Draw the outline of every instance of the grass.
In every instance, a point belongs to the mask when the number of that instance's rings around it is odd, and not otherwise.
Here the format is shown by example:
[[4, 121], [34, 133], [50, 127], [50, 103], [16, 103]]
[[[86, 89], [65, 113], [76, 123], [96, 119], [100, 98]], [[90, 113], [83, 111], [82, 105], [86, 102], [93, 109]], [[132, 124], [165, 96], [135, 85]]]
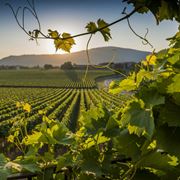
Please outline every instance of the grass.
[[[85, 71], [81, 70], [65, 70], [67, 71], [59, 70], [34, 70], [30, 69], [32, 70], [1, 70], [0, 73], [0, 86], [7, 86], [5, 85], [12, 86], [51, 86], [62, 87], [66, 87], [66, 85], [73, 82], [80, 83], [81, 83], [85, 73]], [[87, 81], [90, 81], [91, 83], [95, 83], [95, 79], [98, 77], [110, 75], [112, 74], [112, 72], [103, 70], [90, 70], [88, 73], [87, 77]]]

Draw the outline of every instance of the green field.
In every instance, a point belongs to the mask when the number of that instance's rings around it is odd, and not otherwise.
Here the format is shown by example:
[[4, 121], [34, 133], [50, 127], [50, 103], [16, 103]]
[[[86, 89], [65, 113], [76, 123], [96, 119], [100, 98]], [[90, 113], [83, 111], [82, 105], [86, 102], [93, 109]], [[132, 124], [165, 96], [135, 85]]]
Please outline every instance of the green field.
[[103, 76], [110, 75], [113, 73], [110, 71], [98, 70], [94, 70], [88, 71], [86, 80], [83, 83], [84, 74], [85, 76], [85, 71], [81, 70], [65, 70], [67, 71], [59, 70], [1, 70], [0, 73], [0, 86], [36, 86], [57, 87], [64, 87], [62, 88], [70, 87], [74, 88], [89, 87], [95, 87], [96, 85], [95, 78]]
[[[109, 71], [88, 71], [87, 77], [85, 81], [83, 81], [85, 71], [73, 71], [51, 70], [8, 70], [6, 71], [0, 71], [0, 146], [0, 154], [2, 153], [11, 159], [15, 159], [18, 155], [22, 155], [22, 150], [24, 146], [20, 142], [24, 136], [23, 134], [32, 134], [40, 128], [44, 128], [44, 134], [51, 127], [51, 123], [61, 124], [63, 127], [62, 131], [58, 133], [59, 138], [67, 128], [70, 133], [75, 134], [84, 127], [82, 117], [82, 115], [93, 109], [99, 109], [95, 107], [105, 107], [109, 110], [119, 110], [125, 100], [124, 96], [115, 96], [107, 92], [102, 89], [98, 89], [98, 83], [96, 82], [96, 78], [111, 75], [113, 73]], [[53, 151], [58, 155], [66, 152], [65, 147], [57, 144]], [[42, 152], [46, 151], [43, 146]]]
[[7, 135], [9, 130], [13, 123], [17, 123], [18, 119], [19, 118], [25, 115], [23, 110], [16, 107], [17, 102], [29, 103], [31, 107], [31, 111], [26, 119], [28, 123], [31, 130], [37, 124], [41, 122], [42, 117], [39, 113], [39, 111], [43, 111], [47, 117], [58, 120], [63, 122], [73, 131], [75, 131], [78, 124], [78, 120], [82, 112], [88, 110], [92, 106], [96, 106], [100, 103], [102, 103], [109, 108], [119, 108], [121, 103], [122, 99], [113, 96], [102, 90], [98, 90], [95, 78], [100, 77], [106, 76], [112, 74], [112, 72], [106, 71], [88, 71], [87, 78], [83, 83], [82, 79], [84, 78], [85, 71], [73, 71], [51, 70], [9, 70], [5, 71], [0, 71], [0, 102], [1, 100], [0, 109], [0, 135]]
[[22, 102], [27, 103], [31, 105], [31, 111], [26, 119], [31, 129], [36, 125], [41, 122], [42, 116], [39, 112], [43, 111], [45, 115], [51, 119], [54, 119], [65, 123], [70, 130], [75, 131], [78, 124], [78, 120], [82, 112], [87, 110], [93, 106], [97, 106], [100, 102], [110, 109], [113, 108], [119, 108], [121, 104], [122, 99], [113, 96], [102, 90], [94, 89], [74, 89], [56, 88], [52, 89], [44, 88], [43, 89], [37, 88], [22, 88], [24, 89], [18, 88], [0, 88], [0, 99], [1, 103], [0, 106], [0, 135], [2, 136], [7, 135], [8, 131], [13, 124], [18, 122], [18, 118], [23, 117], [25, 113], [22, 108], [19, 108], [16, 106], [17, 102]]

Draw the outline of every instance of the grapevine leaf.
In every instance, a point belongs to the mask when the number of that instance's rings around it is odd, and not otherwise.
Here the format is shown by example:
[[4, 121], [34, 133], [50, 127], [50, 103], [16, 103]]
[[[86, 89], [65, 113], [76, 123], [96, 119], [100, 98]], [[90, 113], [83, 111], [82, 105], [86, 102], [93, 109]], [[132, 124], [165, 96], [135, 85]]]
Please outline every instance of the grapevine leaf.
[[173, 15], [172, 9], [170, 9], [168, 2], [167, 2], [163, 0], [162, 2], [161, 0], [161, 6], [159, 8], [159, 14], [158, 12], [159, 20], [162, 21], [164, 19], [171, 19], [172, 21]]
[[7, 161], [6, 157], [2, 154], [0, 154], [0, 167], [5, 165], [7, 162]]
[[98, 132], [102, 131], [106, 126], [107, 122], [109, 118], [109, 115], [107, 110], [106, 110], [102, 107], [93, 107], [88, 111], [83, 113], [83, 116], [82, 116], [84, 124], [83, 125], [85, 128], [88, 134], [96, 134]]
[[136, 86], [139, 87], [142, 81], [145, 80], [153, 80], [154, 78], [153, 73], [150, 72], [143, 69], [142, 69], [137, 73], [136, 78]]
[[109, 91], [110, 93], [114, 94], [118, 94], [122, 92], [123, 91], [128, 91], [126, 92], [136, 90], [137, 88], [135, 80], [135, 73], [134, 73], [130, 75], [126, 78], [120, 81], [118, 86], [111, 85], [111, 87]]
[[106, 127], [106, 131], [104, 133], [105, 136], [112, 137], [117, 135], [118, 132], [119, 134], [119, 129], [120, 131], [118, 122], [114, 117], [110, 117], [107, 123]]
[[102, 173], [100, 163], [98, 160], [99, 158], [99, 152], [94, 148], [96, 147], [91, 147], [91, 148], [81, 151], [82, 157], [83, 155], [81, 167], [83, 172], [95, 173], [96, 175], [97, 176], [101, 176]]
[[97, 30], [98, 29], [95, 23], [93, 22], [89, 22], [86, 27], [88, 32], [93, 33], [95, 33]]
[[7, 176], [11, 173], [10, 172], [6, 167], [5, 169], [5, 166], [7, 162], [7, 161], [6, 157], [2, 154], [0, 154], [0, 172], [1, 178], [0, 179], [5, 180], [7, 180]]
[[[63, 32], [65, 33], [62, 34], [62, 38], [64, 38], [69, 44], [74, 45], [75, 43], [74, 39], [71, 37], [71, 34]], [[66, 38], [68, 38], [67, 40]]]
[[138, 165], [139, 167], [144, 168], [142, 167], [147, 168], [152, 168], [154, 169], [163, 171], [166, 175], [166, 173], [170, 173], [172, 174], [176, 171], [177, 173], [177, 168], [174, 166], [177, 166], [177, 163], [172, 163], [174, 160], [174, 156], [172, 156], [168, 154], [163, 154], [159, 152], [153, 152], [149, 154], [142, 159]]
[[48, 33], [51, 38], [55, 39], [59, 38], [59, 34], [56, 30], [54, 31], [53, 31], [49, 29], [48, 32], [50, 33]]
[[[179, 27], [179, 31], [172, 37], [167, 39], [169, 42], [170, 40], [170, 45], [174, 47], [175, 48], [179, 48], [180, 46], [180, 25]], [[171, 47], [170, 51], [172, 49]]]
[[180, 107], [177, 105], [169, 101], [167, 101], [166, 104], [164, 104], [161, 108], [159, 116], [159, 121], [162, 123], [166, 123], [170, 126], [176, 126], [180, 127], [180, 123], [179, 119], [180, 113], [179, 111]]
[[180, 53], [176, 53], [176, 54], [172, 56], [167, 59], [169, 63], [170, 62], [172, 65], [175, 64], [179, 61], [180, 61]]
[[102, 144], [106, 142], [110, 141], [110, 138], [105, 137], [101, 131], [99, 134], [97, 134], [92, 138], [89, 137], [84, 143], [83, 145], [84, 149], [86, 149], [92, 147], [92, 146]]
[[68, 144], [72, 143], [73, 139], [73, 135], [72, 137], [71, 134], [70, 134], [68, 129], [61, 123], [56, 123], [51, 129], [51, 130], [53, 137], [54, 138], [61, 144]]
[[150, 172], [150, 171], [146, 169], [142, 169], [140, 170], [138, 169], [134, 177], [133, 176], [133, 180], [160, 180], [160, 178], [152, 172]]
[[143, 61], [143, 65], [147, 66], [148, 65], [156, 65], [156, 62], [157, 58], [153, 53], [152, 55], [148, 55], [146, 58], [146, 61]]
[[170, 93], [177, 93], [175, 92], [179, 93], [180, 91], [180, 74], [176, 74], [172, 79], [172, 83], [166, 88], [168, 89], [167, 92]]
[[162, 126], [158, 129], [156, 134], [157, 140], [157, 148], [163, 150], [163, 151], [175, 156], [177, 156], [180, 160], [180, 145], [179, 141], [180, 137], [180, 128], [178, 127], [168, 127], [167, 125], [163, 125], [165, 126]]
[[146, 106], [146, 107], [151, 108], [156, 105], [164, 104], [165, 102], [165, 97], [159, 94], [156, 88], [147, 87], [149, 88], [143, 87], [139, 93], [138, 96], [139, 97], [145, 102]]
[[138, 135], [145, 135], [148, 139], [152, 139], [151, 138], [154, 132], [154, 127], [155, 129], [153, 114], [151, 109], [147, 109], [144, 107], [144, 103], [142, 100], [132, 101], [125, 109], [122, 115], [121, 122], [122, 126], [127, 126], [134, 127], [134, 132], [132, 129], [128, 129], [130, 130]]
[[138, 144], [141, 144], [142, 139], [136, 136], [137, 135], [129, 134], [129, 133], [127, 129], [126, 129], [122, 131], [121, 131], [118, 136], [113, 138], [113, 147], [119, 152], [120, 152], [121, 155], [125, 155], [127, 159], [128, 158], [130, 157], [134, 160], [138, 159], [139, 155], [140, 157], [141, 152], [139, 147]]
[[41, 172], [41, 170], [37, 165], [36, 163], [33, 163], [29, 161], [30, 162], [22, 163], [20, 162], [21, 167], [22, 165], [23, 170], [25, 170], [33, 173], [37, 172]]
[[46, 180], [55, 179], [53, 177], [54, 169], [52, 168], [45, 168], [43, 172], [44, 173], [39, 174], [37, 177], [38, 180]]
[[57, 171], [61, 170], [63, 168], [68, 166], [72, 166], [74, 162], [73, 161], [72, 153], [68, 152], [58, 157]]
[[[103, 36], [105, 41], [109, 41], [110, 38], [112, 38], [110, 32], [110, 30], [107, 26], [106, 28], [107, 25], [109, 24], [107, 23], [102, 19], [98, 19], [97, 23], [98, 25], [98, 29], [100, 29], [101, 29], [100, 32], [101, 32], [101, 33]], [[105, 29], [104, 27], [106, 27]], [[104, 29], [102, 29], [100, 28], [102, 28]]]
[[43, 132], [34, 131], [32, 135], [28, 135], [24, 141], [25, 145], [31, 145], [40, 144], [40, 142], [47, 143], [48, 142], [47, 139], [44, 134], [41, 133]]
[[35, 39], [36, 38], [37, 39], [39, 35], [40, 31], [36, 29], [36, 30], [33, 31]]
[[15, 162], [10, 161], [6, 163], [5, 168], [17, 171], [18, 172], [20, 172], [24, 169], [23, 168], [20, 164]]
[[62, 38], [58, 38], [54, 40], [55, 48], [56, 46], [56, 51], [59, 49], [61, 49], [67, 52], [71, 52], [70, 51], [72, 47], [75, 43], [74, 39], [70, 37], [72, 36], [68, 33], [63, 33], [62, 36]]
[[172, 96], [175, 104], [180, 106], [180, 93], [173, 93], [173, 95]]
[[8, 175], [10, 175], [10, 172], [7, 171], [9, 170], [3, 169], [0, 168], [0, 172], [1, 180], [7, 180]]
[[130, 4], [131, 3], [133, 3], [133, 5], [137, 10], [140, 13], [144, 13], [148, 11], [149, 10], [155, 17], [158, 23], [163, 20], [166, 19], [171, 19], [171, 21], [174, 17], [177, 21], [180, 21], [179, 8], [179, 6], [178, 1], [170, 1], [160, 0], [156, 1], [152, 0], [147, 1], [145, 0], [123, 0]]

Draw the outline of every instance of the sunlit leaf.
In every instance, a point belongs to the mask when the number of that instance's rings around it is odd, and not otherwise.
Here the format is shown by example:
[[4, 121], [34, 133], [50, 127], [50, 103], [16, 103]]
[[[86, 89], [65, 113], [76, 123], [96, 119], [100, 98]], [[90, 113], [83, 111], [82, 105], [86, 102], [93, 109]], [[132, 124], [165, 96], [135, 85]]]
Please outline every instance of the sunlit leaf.
[[95, 23], [93, 22], [89, 22], [86, 27], [88, 32], [95, 33], [97, 31], [97, 27]]
[[51, 38], [55, 39], [59, 37], [59, 33], [55, 30], [56, 31], [53, 31], [49, 29], [48, 32], [50, 33], [48, 33]]
[[63, 50], [67, 52], [71, 52], [70, 51], [72, 47], [75, 43], [74, 39], [70, 37], [72, 36], [71, 35], [67, 33], [63, 33], [62, 36], [62, 38], [58, 38], [54, 40], [55, 48], [56, 46], [56, 51], [59, 49]]
[[[129, 105], [126, 109], [124, 109], [122, 116], [121, 122], [122, 126], [127, 126], [129, 125], [133, 127], [137, 127], [139, 129], [133, 129], [133, 132], [137, 134], [138, 135], [144, 135], [148, 138], [150, 139], [152, 136], [153, 135], [155, 126], [152, 111], [151, 109], [146, 109], [142, 100], [138, 100], [140, 101], [134, 101], [131, 103]], [[132, 127], [131, 130], [132, 132]]]
[[108, 22], [107, 24], [103, 19], [98, 19], [97, 23], [98, 25], [98, 29], [102, 29], [100, 31], [103, 36], [105, 41], [109, 41], [110, 38], [112, 38], [110, 32], [110, 28], [106, 26], [108, 26]]

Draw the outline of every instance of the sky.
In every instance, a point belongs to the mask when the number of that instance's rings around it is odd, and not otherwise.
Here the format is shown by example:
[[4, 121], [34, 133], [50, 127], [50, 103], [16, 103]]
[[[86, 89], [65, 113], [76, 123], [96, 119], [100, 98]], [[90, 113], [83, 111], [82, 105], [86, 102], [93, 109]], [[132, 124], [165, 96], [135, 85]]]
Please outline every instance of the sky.
[[[35, 5], [41, 24], [43, 32], [46, 34], [48, 29], [57, 30], [61, 33], [67, 32], [73, 35], [86, 32], [85, 26], [91, 21], [96, 21], [100, 18], [105, 20], [108, 24], [118, 19], [124, 15], [120, 14], [127, 5], [127, 12], [131, 12], [132, 7], [122, 2], [122, 0], [35, 0]], [[56, 52], [52, 40], [40, 40], [37, 45], [35, 41], [29, 41], [28, 37], [18, 26], [14, 18], [10, 9], [4, 4], [8, 2], [16, 9], [20, 6], [27, 6], [27, 0], [0, 0], [0, 58], [12, 55], [33, 54], [52, 54]], [[147, 38], [157, 51], [169, 47], [166, 38], [173, 36], [176, 32], [178, 28], [178, 23], [171, 21], [164, 21], [157, 25], [153, 15], [149, 14], [135, 14], [130, 19], [131, 25], [137, 33], [144, 36], [148, 27], [149, 31]], [[127, 21], [123, 21], [111, 27], [111, 31], [112, 39], [108, 42], [104, 42], [103, 38], [98, 32], [92, 39], [90, 43], [90, 48], [106, 46], [112, 46], [128, 48], [149, 51], [154, 50], [149, 46], [143, 45], [141, 40], [132, 33], [127, 24]], [[72, 48], [72, 52], [86, 49], [86, 44], [89, 36], [84, 36], [75, 39], [76, 45]], [[27, 11], [25, 18], [25, 25], [28, 30], [37, 29], [37, 22]], [[61, 50], [55, 53], [62, 53]], [[19, 14], [19, 18], [21, 18], [21, 14]]]

